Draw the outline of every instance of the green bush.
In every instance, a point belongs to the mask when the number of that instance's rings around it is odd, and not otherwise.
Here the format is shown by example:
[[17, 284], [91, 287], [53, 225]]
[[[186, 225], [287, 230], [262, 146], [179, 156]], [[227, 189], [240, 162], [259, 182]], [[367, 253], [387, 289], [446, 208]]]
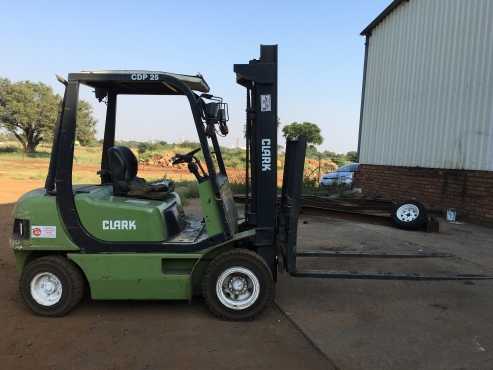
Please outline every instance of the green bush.
[[5, 146], [0, 146], [0, 153], [14, 153], [21, 152], [21, 148], [14, 145], [7, 145]]
[[231, 190], [233, 194], [244, 194], [246, 190], [246, 184], [244, 183], [235, 182], [231, 182], [230, 185]]
[[302, 192], [302, 193], [306, 194], [318, 192], [320, 188], [319, 187], [318, 179], [316, 178], [305, 177], [303, 181]]

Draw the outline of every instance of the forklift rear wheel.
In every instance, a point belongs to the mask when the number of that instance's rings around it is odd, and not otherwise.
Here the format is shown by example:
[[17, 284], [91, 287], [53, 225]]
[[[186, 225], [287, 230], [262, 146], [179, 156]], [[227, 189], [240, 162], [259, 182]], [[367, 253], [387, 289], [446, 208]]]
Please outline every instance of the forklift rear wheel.
[[27, 306], [36, 314], [43, 316], [63, 316], [73, 309], [81, 300], [83, 296], [84, 286], [84, 278], [81, 272], [73, 263], [63, 256], [47, 256], [35, 259], [25, 267], [20, 280], [20, 291], [23, 299]]
[[271, 271], [263, 259], [257, 254], [251, 251], [243, 249], [236, 249], [219, 255], [212, 261], [208, 267], [202, 286], [204, 298], [211, 312], [220, 318], [228, 320], [250, 320], [262, 312], [272, 302], [274, 295], [274, 284]]

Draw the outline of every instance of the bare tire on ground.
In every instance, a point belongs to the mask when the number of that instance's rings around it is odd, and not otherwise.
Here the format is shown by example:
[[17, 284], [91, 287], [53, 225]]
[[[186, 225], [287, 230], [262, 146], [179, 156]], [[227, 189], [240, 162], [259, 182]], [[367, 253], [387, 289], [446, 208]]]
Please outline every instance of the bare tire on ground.
[[421, 228], [425, 224], [427, 219], [426, 209], [421, 203], [414, 201], [405, 201], [407, 202], [402, 202], [395, 205], [392, 212], [392, 220], [395, 225], [400, 228], [410, 230], [415, 230]]
[[66, 258], [62, 256], [47, 256], [38, 258], [28, 263], [23, 270], [20, 280], [20, 291], [25, 304], [36, 314], [44, 316], [64, 316], [76, 306], [81, 301], [84, 291], [84, 278], [81, 272], [76, 265]]
[[243, 249], [236, 249], [218, 255], [208, 266], [202, 285], [203, 296], [211, 312], [220, 318], [228, 320], [251, 320], [272, 303], [274, 296], [274, 284], [272, 274], [265, 261], [257, 254], [251, 251]]

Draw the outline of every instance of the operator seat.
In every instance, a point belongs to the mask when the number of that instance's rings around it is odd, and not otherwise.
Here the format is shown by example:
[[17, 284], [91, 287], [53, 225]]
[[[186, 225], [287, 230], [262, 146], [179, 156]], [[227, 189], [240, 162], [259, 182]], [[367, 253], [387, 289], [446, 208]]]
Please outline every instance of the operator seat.
[[108, 149], [108, 161], [109, 171], [113, 185], [113, 195], [118, 196], [123, 196], [158, 200], [162, 200], [174, 190], [174, 183], [170, 180], [164, 180], [153, 183], [149, 183], [143, 178], [137, 177], [138, 169], [138, 160], [130, 149], [124, 146], [113, 146]]

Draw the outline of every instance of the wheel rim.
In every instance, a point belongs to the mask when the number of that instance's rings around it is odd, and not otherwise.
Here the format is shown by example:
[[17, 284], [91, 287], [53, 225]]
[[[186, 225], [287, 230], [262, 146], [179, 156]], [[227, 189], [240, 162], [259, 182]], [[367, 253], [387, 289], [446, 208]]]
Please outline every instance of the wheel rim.
[[243, 310], [252, 306], [258, 299], [260, 292], [260, 284], [256, 275], [250, 270], [246, 268], [237, 266], [229, 268], [222, 273], [217, 280], [216, 287], [216, 293], [219, 300], [224, 306], [233, 310]]
[[418, 218], [420, 213], [419, 209], [416, 205], [412, 204], [404, 204], [397, 209], [396, 215], [399, 220], [403, 222], [410, 222], [414, 221]]
[[39, 304], [45, 306], [52, 306], [58, 303], [62, 296], [62, 284], [60, 280], [57, 276], [52, 273], [48, 272], [42, 272], [35, 275], [31, 281], [30, 288], [31, 295], [34, 300]]

